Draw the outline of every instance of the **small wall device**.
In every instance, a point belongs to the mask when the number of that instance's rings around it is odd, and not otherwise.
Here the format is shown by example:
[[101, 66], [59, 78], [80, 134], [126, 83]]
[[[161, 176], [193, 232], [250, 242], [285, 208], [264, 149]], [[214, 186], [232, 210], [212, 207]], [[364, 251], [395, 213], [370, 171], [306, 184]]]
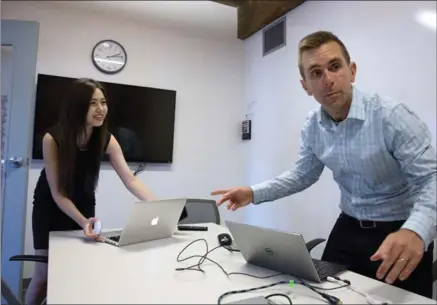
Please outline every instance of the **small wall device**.
[[243, 121], [242, 122], [242, 139], [245, 140], [250, 140], [251, 138], [251, 120], [245, 120]]

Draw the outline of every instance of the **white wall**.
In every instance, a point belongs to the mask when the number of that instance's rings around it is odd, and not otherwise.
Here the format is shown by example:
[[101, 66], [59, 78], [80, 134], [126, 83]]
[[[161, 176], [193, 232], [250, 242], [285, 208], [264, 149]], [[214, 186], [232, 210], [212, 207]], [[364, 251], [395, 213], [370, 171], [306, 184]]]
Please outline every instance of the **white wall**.
[[[139, 176], [159, 198], [186, 196], [191, 197], [209, 197], [210, 190], [229, 184], [240, 184], [244, 179], [243, 151], [241, 147], [240, 123], [243, 115], [244, 81], [244, 44], [236, 38], [230, 41], [202, 38], [153, 29], [145, 25], [122, 20], [115, 16], [103, 17], [94, 13], [56, 10], [46, 3], [2, 2], [2, 18], [40, 21], [40, 30], [37, 72], [74, 77], [92, 77], [100, 80], [177, 90], [174, 154], [174, 162], [171, 168], [150, 165]], [[116, 174], [111, 168], [105, 167], [101, 175], [97, 196], [97, 216], [101, 218], [104, 227], [120, 227], [130, 205], [135, 199], [124, 187]], [[128, 52], [128, 64], [122, 73], [112, 76], [106, 76], [98, 72], [91, 63], [90, 54], [95, 43], [104, 38], [112, 38], [121, 42]], [[33, 253], [31, 226], [31, 208], [33, 191], [42, 167], [41, 163], [33, 162], [30, 174], [28, 193], [28, 211], [25, 253]], [[33, 267], [25, 264], [24, 277], [30, 276]], [[222, 217], [238, 219], [239, 215], [222, 213]]]
[[[247, 162], [246, 181], [251, 184], [268, 179], [290, 168], [298, 155], [300, 129], [308, 112], [319, 105], [312, 97], [308, 97], [301, 87], [297, 63], [297, 46], [300, 39], [313, 31], [322, 30], [332, 31], [343, 40], [358, 67], [356, 85], [364, 91], [375, 92], [401, 100], [411, 107], [428, 125], [433, 134], [434, 146], [436, 142], [436, 32], [415, 22], [415, 14], [421, 9], [429, 9], [435, 13], [437, 2], [427, 2], [327, 1], [309, 1], [287, 14], [286, 46], [262, 58], [262, 34], [259, 32], [245, 41], [246, 79], [246, 109], [253, 121], [253, 132], [252, 139], [246, 146], [248, 155]], [[338, 208], [340, 192], [332, 177], [332, 172], [326, 168], [320, 180], [310, 188], [298, 194], [277, 201], [250, 208], [243, 212], [246, 222], [284, 230], [301, 232], [307, 240], [317, 237], [327, 238], [339, 212]], [[321, 254], [325, 244], [315, 250], [316, 256]]]

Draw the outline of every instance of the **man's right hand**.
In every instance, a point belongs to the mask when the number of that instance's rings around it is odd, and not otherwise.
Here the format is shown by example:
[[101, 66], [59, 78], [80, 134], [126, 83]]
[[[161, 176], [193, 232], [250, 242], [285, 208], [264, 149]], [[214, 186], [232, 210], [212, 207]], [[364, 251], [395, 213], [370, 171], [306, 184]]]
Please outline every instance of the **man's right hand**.
[[245, 186], [243, 187], [239, 187], [228, 189], [216, 190], [211, 193], [211, 195], [223, 195], [217, 202], [218, 207], [219, 206], [228, 201], [227, 207], [228, 211], [230, 209], [234, 211], [249, 204], [249, 203], [253, 202], [253, 190], [249, 187]]
[[94, 222], [98, 221], [98, 219], [94, 217], [90, 217], [92, 218], [87, 219], [85, 223], [83, 224], [83, 228], [84, 234], [86, 238], [95, 240], [96, 241], [103, 242], [103, 238], [99, 235], [101, 234], [95, 234], [93, 231], [93, 226], [92, 226]]

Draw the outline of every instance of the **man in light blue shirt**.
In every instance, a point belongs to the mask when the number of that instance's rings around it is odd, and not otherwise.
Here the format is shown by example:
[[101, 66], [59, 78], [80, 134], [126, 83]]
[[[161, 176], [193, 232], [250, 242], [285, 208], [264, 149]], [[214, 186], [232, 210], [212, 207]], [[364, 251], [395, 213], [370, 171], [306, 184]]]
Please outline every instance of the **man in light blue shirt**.
[[329, 237], [322, 260], [349, 265], [351, 270], [369, 277], [375, 278], [427, 297], [432, 297], [432, 279], [433, 241], [436, 237], [436, 182], [437, 176], [436, 153], [431, 144], [431, 136], [425, 124], [406, 106], [376, 95], [370, 96], [360, 91], [351, 84], [355, 81], [356, 64], [352, 62], [344, 44], [330, 32], [320, 31], [309, 35], [302, 39], [299, 45], [299, 68], [302, 78], [301, 82], [303, 89], [320, 103], [321, 107], [310, 113], [302, 129], [299, 159], [294, 168], [268, 181], [249, 187], [242, 187], [213, 191], [213, 195], [222, 195], [217, 204], [228, 202], [227, 208], [235, 210], [250, 203], [257, 204], [291, 195], [308, 188], [318, 180], [325, 166], [332, 170], [333, 176], [341, 191], [340, 207], [342, 211]]

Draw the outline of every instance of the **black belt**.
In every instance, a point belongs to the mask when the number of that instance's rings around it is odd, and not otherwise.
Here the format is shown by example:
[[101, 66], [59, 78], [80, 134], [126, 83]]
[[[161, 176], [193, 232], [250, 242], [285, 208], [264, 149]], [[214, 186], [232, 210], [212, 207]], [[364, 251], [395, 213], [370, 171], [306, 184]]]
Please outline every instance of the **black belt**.
[[379, 221], [361, 220], [357, 219], [346, 214], [342, 212], [339, 217], [344, 220], [355, 224], [359, 226], [363, 229], [373, 229], [394, 230], [398, 230], [404, 224], [405, 220], [389, 221]]

